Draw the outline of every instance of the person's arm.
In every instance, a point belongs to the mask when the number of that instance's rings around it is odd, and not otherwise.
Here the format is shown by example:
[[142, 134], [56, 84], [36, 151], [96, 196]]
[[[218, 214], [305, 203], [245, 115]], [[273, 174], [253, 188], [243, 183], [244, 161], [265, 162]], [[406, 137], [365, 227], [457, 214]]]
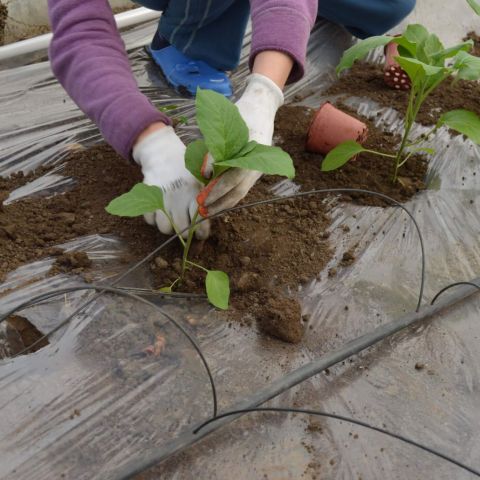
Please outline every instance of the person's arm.
[[[250, 0], [252, 23], [252, 45], [250, 55], [250, 66], [253, 72], [259, 67], [258, 63], [264, 64], [259, 53], [264, 52], [274, 52], [278, 54], [282, 53], [290, 58], [293, 63], [284, 83], [291, 83], [299, 80], [304, 74], [307, 45], [311, 30], [315, 23], [318, 7], [318, 0]], [[274, 82], [276, 80], [270, 77]], [[268, 71], [264, 74], [268, 75]]]
[[[286, 83], [297, 81], [303, 76], [307, 44], [317, 14], [317, 0], [251, 0], [252, 12], [252, 48], [250, 58], [251, 74], [244, 93], [236, 104], [249, 129], [249, 138], [261, 144], [271, 145], [274, 127], [274, 121], [277, 110], [283, 103], [283, 89]], [[208, 184], [197, 197], [201, 216], [209, 216], [236, 205], [247, 193], [261, 176], [260, 172], [238, 169], [231, 169]], [[207, 164], [212, 162], [211, 155], [207, 160]], [[210, 171], [207, 165], [204, 172]]]
[[275, 51], [270, 51], [266, 50], [261, 52], [256, 55], [253, 64], [252, 73], [257, 73], [270, 78], [282, 91], [290, 75], [295, 62], [292, 57], [286, 53]]
[[171, 123], [167, 116], [157, 110], [139, 90], [130, 66], [123, 42], [117, 30], [112, 12], [106, 0], [48, 0], [49, 12], [53, 35], [49, 51], [52, 70], [69, 95], [77, 104], [98, 126], [106, 141], [125, 158], [129, 158], [134, 144], [139, 135], [154, 124], [158, 126]]
[[[145, 184], [157, 186], [163, 190], [165, 208], [173, 222], [181, 230], [188, 228], [197, 209], [195, 198], [202, 185], [185, 169], [184, 160], [185, 146], [170, 126], [170, 120], [156, 109], [139, 90], [131, 70], [123, 42], [116, 28], [115, 21], [107, 0], [49, 0], [49, 13], [54, 36], [49, 51], [52, 70], [68, 93], [77, 104], [98, 126], [106, 141], [126, 158], [132, 157], [141, 166]], [[172, 227], [169, 218], [160, 210], [145, 216], [146, 220], [165, 234], [172, 234]], [[209, 233], [209, 222], [203, 222], [196, 231], [197, 238], [206, 238]]]

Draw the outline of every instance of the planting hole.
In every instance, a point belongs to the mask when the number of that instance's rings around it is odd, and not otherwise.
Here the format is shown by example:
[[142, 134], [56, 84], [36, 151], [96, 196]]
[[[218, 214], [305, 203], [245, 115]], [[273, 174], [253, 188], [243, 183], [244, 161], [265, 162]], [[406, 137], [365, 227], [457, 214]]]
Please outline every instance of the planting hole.
[[[0, 359], [16, 356], [21, 352], [28, 348], [42, 338], [44, 334], [37, 329], [27, 318], [16, 315], [12, 315], [6, 320], [4, 330], [0, 334]], [[44, 339], [33, 347], [29, 352], [33, 353], [48, 345], [49, 343], [48, 339]]]

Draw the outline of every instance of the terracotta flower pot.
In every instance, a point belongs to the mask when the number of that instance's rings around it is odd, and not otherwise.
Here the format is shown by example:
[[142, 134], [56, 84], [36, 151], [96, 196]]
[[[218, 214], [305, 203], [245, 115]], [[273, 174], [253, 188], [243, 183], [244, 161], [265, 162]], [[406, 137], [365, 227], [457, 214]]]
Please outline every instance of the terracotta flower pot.
[[330, 102], [325, 102], [318, 110], [315, 115], [309, 128], [306, 144], [306, 150], [315, 153], [319, 153], [325, 155], [338, 145], [346, 141], [351, 140], [361, 143], [366, 140], [368, 132], [367, 125], [333, 106]]

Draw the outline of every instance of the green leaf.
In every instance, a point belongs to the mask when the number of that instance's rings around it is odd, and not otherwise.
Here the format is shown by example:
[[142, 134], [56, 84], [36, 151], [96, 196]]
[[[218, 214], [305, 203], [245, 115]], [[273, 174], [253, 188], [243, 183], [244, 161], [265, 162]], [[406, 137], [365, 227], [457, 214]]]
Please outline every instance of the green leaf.
[[411, 44], [419, 45], [423, 43], [427, 40], [430, 35], [428, 31], [423, 25], [419, 24], [411, 24], [407, 26], [407, 27], [402, 37], [409, 41]]
[[433, 54], [433, 58], [434, 62], [443, 63], [447, 59], [455, 56], [461, 51], [467, 51], [467, 52], [471, 50], [473, 46], [473, 40], [469, 40], [448, 48], [436, 54]]
[[427, 77], [427, 78], [424, 85], [425, 85], [425, 90], [427, 90], [434, 86], [438, 87], [450, 74], [452, 70], [448, 68], [444, 68], [444, 69], [435, 75]]
[[410, 58], [412, 57], [416, 57], [417, 49], [417, 45], [409, 41], [402, 36], [398, 37], [394, 37], [392, 41], [398, 45], [398, 49], [399, 53], [402, 57], [406, 57]]
[[444, 67], [440, 67], [429, 65], [414, 58], [397, 57], [395, 58], [398, 63], [407, 74], [411, 80], [414, 84], [418, 84], [419, 82], [427, 77], [429, 77], [440, 74], [446, 70]]
[[475, 0], [467, 0], [467, 2], [469, 5], [474, 11], [477, 15], [480, 15], [480, 3]]
[[188, 145], [185, 154], [185, 166], [195, 178], [205, 185], [209, 182], [209, 179], [204, 178], [201, 173], [201, 169], [205, 155], [207, 154], [208, 150], [204, 140], [198, 139]]
[[220, 309], [228, 309], [230, 292], [229, 278], [227, 274], [221, 271], [208, 271], [205, 282], [206, 288], [207, 296], [211, 304]]
[[[214, 172], [213, 179], [219, 176], [229, 169], [235, 166], [224, 163], [215, 163], [214, 166]], [[243, 157], [248, 155], [258, 144], [256, 141], [249, 141], [242, 149], [237, 155], [238, 158]], [[233, 159], [231, 159], [226, 161], [227, 163]]]
[[[418, 46], [417, 53], [417, 58], [431, 65], [435, 64], [435, 56], [444, 51], [444, 47], [439, 38], [434, 34], [430, 34], [424, 42]], [[443, 67], [445, 63], [441, 62], [439, 66]]]
[[249, 134], [248, 129], [237, 108], [232, 102], [220, 94], [209, 90], [203, 90], [198, 87], [196, 98], [196, 111], [197, 123], [203, 135], [206, 144], [215, 161], [220, 161], [232, 158], [238, 154], [248, 141]]
[[249, 141], [241, 150], [237, 155], [238, 157], [242, 157], [246, 155], [252, 151], [258, 144], [256, 141]]
[[159, 289], [159, 292], [162, 293], [168, 293], [166, 294], [172, 293], [172, 287], [170, 286], [166, 286], [168, 287], [163, 287]]
[[480, 78], [480, 58], [469, 54], [461, 50], [456, 56], [453, 68], [457, 69], [456, 79], [472, 80], [476, 80]]
[[161, 106], [157, 107], [159, 111], [163, 112], [167, 112], [175, 110], [178, 108], [178, 105], [167, 105], [165, 106]]
[[142, 183], [138, 183], [128, 192], [112, 200], [106, 208], [107, 212], [113, 215], [129, 217], [133, 217], [159, 210], [164, 210], [163, 193], [159, 187], [146, 185]]
[[418, 147], [410, 150], [408, 151], [413, 152], [424, 152], [431, 155], [435, 154], [435, 149], [427, 147]]
[[216, 162], [216, 165], [230, 167], [234, 167], [258, 171], [271, 175], [279, 175], [291, 178], [295, 177], [295, 171], [291, 157], [281, 149], [277, 147], [273, 147], [259, 144], [256, 144], [254, 148], [246, 155], [242, 157], [235, 158], [220, 162]]
[[322, 171], [331, 171], [339, 168], [349, 161], [351, 158], [365, 150], [361, 145], [354, 141], [347, 141], [340, 144], [330, 151], [324, 159], [321, 166]]
[[436, 60], [432, 57], [445, 49], [437, 35], [429, 33], [425, 27], [419, 24], [413, 24], [408, 26], [403, 35], [393, 39], [393, 41], [399, 45], [399, 54], [405, 57], [412, 57], [427, 64], [434, 64]]
[[450, 128], [466, 136], [475, 143], [480, 145], [480, 117], [473, 112], [467, 110], [459, 109], [445, 113], [441, 116], [437, 124], [437, 128], [443, 125], [446, 125]]
[[336, 69], [336, 73], [339, 75], [342, 71], [351, 67], [355, 61], [364, 58], [368, 53], [370, 51], [378, 47], [384, 46], [392, 41], [392, 36], [381, 35], [383, 36], [374, 36], [360, 41], [345, 51]]

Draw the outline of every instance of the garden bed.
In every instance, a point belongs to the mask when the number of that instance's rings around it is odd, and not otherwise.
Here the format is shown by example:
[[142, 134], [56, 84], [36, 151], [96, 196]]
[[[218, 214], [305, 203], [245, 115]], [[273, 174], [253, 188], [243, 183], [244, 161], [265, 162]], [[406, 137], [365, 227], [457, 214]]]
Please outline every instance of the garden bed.
[[[260, 328], [269, 334], [289, 342], [299, 342], [303, 336], [305, 324], [297, 292], [299, 284], [307, 284], [318, 276], [332, 259], [332, 250], [328, 241], [330, 233], [329, 206], [324, 202], [325, 196], [309, 196], [231, 213], [214, 221], [212, 237], [204, 242], [195, 242], [191, 254], [192, 259], [208, 268], [226, 271], [231, 277], [232, 296], [231, 309], [223, 314], [227, 321], [237, 320], [247, 325], [257, 320]], [[142, 259], [166, 238], [139, 218], [122, 218], [106, 214], [105, 207], [109, 202], [141, 180], [141, 173], [136, 165], [124, 161], [109, 146], [100, 146], [71, 153], [67, 159], [64, 175], [75, 178], [76, 184], [71, 191], [51, 197], [27, 198], [5, 206], [0, 214], [0, 275], [4, 276], [18, 266], [49, 255], [57, 258], [49, 273], [72, 272], [89, 280], [89, 260], [79, 253], [67, 254], [54, 246], [82, 235], [97, 234], [118, 236], [126, 242], [130, 255], [125, 262]], [[400, 183], [392, 184], [392, 164], [365, 152], [344, 168], [333, 172], [321, 172], [322, 156], [305, 152], [305, 138], [314, 110], [305, 107], [287, 106], [279, 110], [275, 135], [278, 144], [292, 156], [297, 171], [295, 181], [302, 191], [333, 188], [359, 188], [383, 193], [403, 202], [423, 188], [427, 163], [422, 157], [414, 157], [403, 169]], [[154, 289], [166, 286], [175, 280], [181, 267], [182, 250], [176, 242], [168, 247], [150, 263]], [[389, 150], [399, 143], [399, 137], [382, 131], [367, 119], [357, 116], [368, 124], [369, 132], [367, 147]], [[280, 181], [280, 177], [264, 177], [245, 199], [244, 204], [273, 197], [271, 188]], [[49, 173], [46, 168], [27, 176], [16, 175], [1, 182], [0, 191], [5, 199], [9, 192], [41, 175]], [[193, 293], [203, 293], [203, 272], [191, 270], [178, 290]], [[360, 193], [341, 196], [343, 200], [366, 205], [387, 206], [386, 201]], [[331, 276], [340, 268], [351, 265], [355, 258], [354, 251], [344, 251], [338, 265], [330, 269]]]
[[[7, 478], [125, 478], [125, 463], [146, 466], [143, 461], [173, 450], [190, 427], [212, 414], [207, 379], [181, 335], [173, 335], [161, 313], [148, 308], [144, 313], [140, 302], [106, 294], [52, 337], [51, 345], [27, 357], [2, 362], [2, 416], [0, 442], [4, 460], [0, 470]], [[284, 344], [227, 319], [239, 309], [220, 314], [207, 309], [207, 301], [155, 298], [156, 302], [197, 337], [212, 367], [218, 388], [221, 411], [282, 379], [285, 374], [414, 309], [418, 293], [420, 260], [417, 234], [401, 210], [364, 207], [365, 198], [344, 199], [347, 203], [336, 204], [329, 198], [326, 227], [332, 235], [322, 241], [334, 256], [328, 266], [340, 264], [336, 277], [328, 277], [324, 268], [320, 280], [299, 291], [309, 330], [299, 345]], [[478, 303], [473, 299], [419, 327], [399, 335], [312, 378], [282, 395], [275, 403], [329, 411], [355, 417], [406, 435], [426, 444], [442, 446], [441, 450], [468, 464], [473, 463], [470, 450], [455, 447], [475, 440], [478, 394], [471, 385], [477, 363]], [[319, 420], [319, 432], [311, 432], [307, 416], [251, 414], [165, 461], [141, 478], [207, 478], [308, 477], [337, 478], [346, 472], [358, 478], [422, 477], [427, 470], [435, 477], [458, 478], [456, 468], [393, 440], [387, 440], [342, 422]], [[426, 302], [448, 282], [470, 278], [479, 268], [478, 232], [480, 227], [472, 204], [479, 190], [476, 150], [459, 136], [452, 140], [443, 129], [431, 142], [438, 149], [428, 173], [439, 178], [439, 190], [425, 190], [408, 204], [424, 235], [427, 252]], [[153, 250], [164, 238], [140, 219], [126, 221], [105, 215], [91, 231], [84, 227], [103, 214], [103, 206], [64, 206], [60, 200], [86, 187], [106, 204], [114, 188], [103, 183], [100, 175], [116, 179], [117, 170], [123, 171], [124, 183], [115, 189], [118, 195], [142, 178], [137, 169], [122, 162], [105, 146], [70, 155], [66, 168], [77, 180], [76, 188], [50, 204], [59, 206], [60, 219], [72, 241], [90, 231], [120, 232], [133, 252], [121, 269], [142, 253], [142, 240]], [[49, 74], [46, 67], [40, 79], [29, 78], [25, 91], [30, 101], [42, 97], [42, 121], [28, 118], [12, 122], [10, 138], [2, 141], [6, 169], [54, 161], [67, 143], [98, 134], [83, 121], [75, 123], [79, 113], [55, 116], [66, 94], [45, 79]], [[40, 280], [37, 270], [26, 274], [3, 303], [22, 300], [71, 279], [63, 275]], [[69, 294], [60, 300], [21, 313], [33, 321], [51, 316], [55, 326], [86, 298]], [[166, 349], [158, 358], [143, 351], [155, 338], [146, 318], [159, 322], [166, 339]], [[58, 270], [90, 276], [90, 268], [79, 266], [83, 257], [66, 259], [54, 250]], [[20, 93], [4, 109], [17, 108], [21, 117], [24, 98]], [[58, 244], [43, 233], [45, 243], [38, 258]], [[38, 133], [34, 140], [18, 131], [17, 123]], [[141, 270], [126, 286], [145, 286]], [[143, 72], [144, 58], [135, 53], [135, 73]], [[191, 105], [176, 98], [171, 101], [186, 107], [179, 113], [191, 115]], [[93, 254], [92, 274], [104, 269]], [[318, 106], [318, 95], [305, 99], [305, 105]], [[360, 165], [354, 162], [331, 175], [338, 175]], [[71, 121], [70, 130], [57, 134], [57, 127]], [[310, 72], [307, 83], [323, 91]], [[147, 92], [158, 101], [157, 84]], [[273, 180], [258, 185], [268, 192]], [[33, 261], [19, 259], [8, 268]], [[296, 201], [279, 204], [298, 209]], [[367, 175], [366, 169], [357, 168], [356, 175]], [[106, 305], [112, 314], [99, 315]], [[17, 186], [30, 180], [17, 177]], [[262, 197], [256, 190], [248, 200]], [[332, 43], [330, 34], [320, 42]], [[45, 102], [49, 92], [56, 101]], [[47, 214], [42, 220], [53, 226]], [[159, 94], [173, 95], [167, 88]], [[32, 202], [31, 221], [36, 218]], [[318, 59], [316, 50], [309, 64]], [[309, 198], [321, 204], [320, 197]]]
[[[339, 100], [345, 97], [352, 96], [371, 99], [383, 107], [392, 108], [404, 115], [407, 108], [409, 92], [393, 90], [387, 86], [383, 80], [383, 66], [364, 62], [356, 62], [352, 68], [341, 76], [337, 81], [326, 90], [325, 95], [340, 96]], [[447, 80], [436, 89], [426, 100], [422, 106], [416, 119], [417, 123], [428, 126], [436, 124], [442, 114], [455, 109], [467, 109], [480, 115], [480, 83], [462, 80], [455, 82]], [[480, 56], [480, 39], [475, 32], [470, 32], [464, 39], [470, 39], [474, 41], [474, 49], [471, 54]]]

